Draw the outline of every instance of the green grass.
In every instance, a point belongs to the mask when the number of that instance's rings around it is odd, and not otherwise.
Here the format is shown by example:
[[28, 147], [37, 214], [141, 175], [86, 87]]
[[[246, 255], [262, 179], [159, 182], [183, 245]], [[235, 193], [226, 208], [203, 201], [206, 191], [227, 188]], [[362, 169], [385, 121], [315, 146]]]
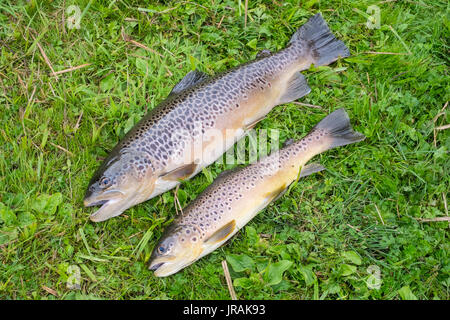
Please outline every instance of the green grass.
[[[0, 2], [0, 299], [63, 299], [86, 298], [121, 299], [230, 299], [221, 263], [227, 258], [238, 299], [450, 299], [449, 222], [422, 222], [421, 220], [447, 216], [450, 130], [433, 130], [449, 123], [449, 107], [443, 110], [450, 93], [448, 70], [449, 9], [446, 1], [290, 1], [250, 0], [246, 27], [243, 1], [168, 2], [149, 5], [142, 1], [127, 0], [109, 1], [34, 1]], [[285, 46], [296, 29], [320, 10], [334, 33], [349, 46], [352, 56], [331, 66], [305, 72], [313, 92], [299, 101], [323, 107], [319, 109], [290, 104], [277, 107], [256, 128], [281, 129], [281, 140], [300, 137], [329, 112], [341, 107], [348, 109], [354, 128], [368, 136], [364, 142], [330, 151], [316, 158], [329, 170], [302, 180], [286, 195], [264, 210], [227, 244], [174, 276], [157, 279], [145, 266], [152, 249], [164, 229], [175, 215], [174, 190], [130, 209], [123, 215], [103, 223], [91, 223], [88, 217], [95, 209], [83, 207], [82, 199], [91, 175], [108, 152], [141, 117], [165, 98], [173, 86], [193, 67], [213, 74], [252, 59], [260, 49], [278, 50]], [[178, 196], [183, 206], [196, 197], [226, 166], [215, 164], [179, 188]], [[367, 29], [365, 13], [367, 6], [377, 4], [381, 11], [381, 28]], [[71, 14], [64, 10], [75, 2], [82, 13], [79, 29], [70, 29], [62, 22]], [[371, 266], [379, 267], [382, 282], [380, 289], [369, 289], [366, 282], [372, 276]], [[80, 288], [68, 289], [66, 283], [71, 274], [72, 265], [80, 269]], [[88, 63], [86, 67], [54, 77], [40, 50], [40, 44], [55, 72]], [[122, 28], [126, 35], [160, 54], [140, 48], [122, 39]], [[369, 54], [368, 51], [402, 53], [398, 54]]]

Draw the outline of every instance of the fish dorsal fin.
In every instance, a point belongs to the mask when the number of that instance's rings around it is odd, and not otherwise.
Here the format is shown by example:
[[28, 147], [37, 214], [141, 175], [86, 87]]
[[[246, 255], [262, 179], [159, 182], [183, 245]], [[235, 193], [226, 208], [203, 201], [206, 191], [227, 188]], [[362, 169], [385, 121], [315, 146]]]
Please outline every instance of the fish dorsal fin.
[[220, 242], [224, 240], [235, 230], [236, 226], [236, 222], [237, 221], [233, 220], [228, 223], [215, 232], [208, 238], [204, 241], [205, 243], [212, 244]]
[[217, 175], [216, 180], [220, 178], [221, 179], [231, 175], [233, 173], [242, 169], [244, 167], [238, 166], [235, 167], [230, 169], [225, 170], [221, 172]]
[[300, 73], [295, 73], [289, 81], [288, 81], [286, 89], [282, 96], [279, 99], [279, 104], [291, 102], [296, 100], [308, 94], [311, 90], [304, 76]]
[[229, 169], [224, 171], [223, 171], [218, 174], [216, 178], [216, 179], [223, 178], [229, 175], [233, 170], [234, 169]]
[[197, 164], [193, 163], [191, 164], [185, 165], [181, 167], [177, 168], [162, 175], [160, 177], [166, 180], [176, 181], [185, 179], [190, 177], [195, 171], [197, 167]]
[[318, 163], [312, 163], [308, 165], [307, 165], [302, 168], [300, 173], [299, 178], [305, 177], [310, 175], [321, 171], [326, 170], [326, 168]]
[[208, 75], [202, 72], [195, 70], [188, 72], [184, 78], [177, 84], [176, 84], [172, 90], [169, 95], [177, 94], [184, 90], [193, 86], [196, 84], [205, 80], [208, 78]]
[[273, 54], [272, 53], [271, 51], [267, 49], [265, 49], [261, 50], [261, 51], [257, 53], [256, 57], [257, 59], [260, 58], [264, 58], [269, 56]]

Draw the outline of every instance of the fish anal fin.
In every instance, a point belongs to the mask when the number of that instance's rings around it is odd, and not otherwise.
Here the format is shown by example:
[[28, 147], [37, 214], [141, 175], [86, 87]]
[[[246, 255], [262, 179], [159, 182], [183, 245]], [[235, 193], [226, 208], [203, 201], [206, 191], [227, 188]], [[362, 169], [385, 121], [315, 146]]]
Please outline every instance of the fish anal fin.
[[308, 84], [304, 76], [300, 73], [295, 73], [287, 83], [287, 87], [285, 91], [279, 100], [279, 104], [291, 102], [296, 100], [310, 93], [311, 89]]
[[[272, 202], [277, 200], [282, 196], [285, 194], [292, 184], [288, 185], [287, 186], [286, 183], [272, 191], [268, 192], [266, 195], [266, 199]], [[326, 168], [321, 165], [317, 163], [313, 163], [303, 167], [300, 173], [299, 178], [302, 178], [321, 171], [325, 170]]]
[[274, 201], [280, 198], [287, 190], [287, 188], [286, 184], [283, 184], [283, 185], [271, 191], [266, 194], [266, 199], [268, 199], [270, 201]]
[[185, 77], [178, 83], [176, 84], [172, 90], [169, 95], [176, 94], [177, 94], [186, 89], [193, 86], [198, 83], [203, 81], [208, 78], [208, 75], [202, 72], [195, 70], [187, 73]]
[[264, 119], [264, 117], [260, 117], [262, 118], [259, 118], [253, 121], [248, 124], [245, 124], [245, 128], [243, 129], [248, 130], [253, 129], [260, 121]]
[[168, 180], [174, 181], [183, 180], [191, 176], [195, 171], [197, 167], [197, 164], [193, 163], [178, 168], [166, 173], [161, 176], [163, 179]]
[[209, 237], [205, 240], [205, 243], [216, 243], [220, 242], [224, 240], [235, 230], [236, 226], [236, 222], [237, 221], [233, 220], [228, 223], [215, 232]]
[[302, 168], [300, 173], [299, 178], [302, 178], [310, 175], [321, 171], [326, 170], [326, 168], [318, 163], [312, 163], [307, 165]]

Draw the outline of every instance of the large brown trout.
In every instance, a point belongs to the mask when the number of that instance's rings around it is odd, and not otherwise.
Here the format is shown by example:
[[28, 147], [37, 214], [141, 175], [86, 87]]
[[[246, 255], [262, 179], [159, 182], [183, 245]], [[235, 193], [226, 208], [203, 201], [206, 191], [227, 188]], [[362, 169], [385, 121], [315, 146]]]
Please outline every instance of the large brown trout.
[[319, 122], [306, 137], [299, 141], [290, 143], [278, 151], [246, 167], [225, 171], [193, 201], [184, 209], [182, 214], [176, 218], [164, 233], [161, 239], [154, 249], [150, 261], [149, 268], [155, 271], [155, 276], [167, 276], [177, 272], [218, 248], [234, 235], [264, 208], [283, 194], [296, 179], [323, 170], [322, 166], [315, 164], [303, 166], [314, 156], [327, 150], [364, 140], [365, 136], [352, 130], [348, 116], [344, 109], [338, 109]]
[[309, 93], [310, 89], [300, 71], [308, 69], [313, 64], [317, 66], [327, 65], [342, 57], [350, 56], [346, 46], [334, 37], [321, 15], [316, 14], [294, 34], [286, 48], [276, 53], [271, 53], [266, 50], [262, 51], [255, 60], [212, 77], [196, 71], [191, 71], [174, 88], [166, 100], [152, 110], [137, 123], [114, 148], [93, 176], [89, 184], [84, 201], [85, 206], [103, 206], [90, 217], [92, 221], [102, 221], [121, 214], [125, 210], [175, 187], [181, 180], [190, 178], [215, 161], [275, 106], [298, 99]]

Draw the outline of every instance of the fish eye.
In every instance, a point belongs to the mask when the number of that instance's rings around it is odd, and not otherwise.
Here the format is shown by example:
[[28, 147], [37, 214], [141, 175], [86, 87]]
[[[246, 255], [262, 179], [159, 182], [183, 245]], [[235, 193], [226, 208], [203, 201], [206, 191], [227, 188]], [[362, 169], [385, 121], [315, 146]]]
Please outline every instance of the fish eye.
[[111, 181], [108, 177], [103, 177], [100, 182], [100, 184], [102, 187], [106, 187], [110, 185]]
[[164, 254], [166, 252], [166, 248], [162, 247], [164, 246], [159, 246], [158, 249], [157, 249], [160, 254]]

